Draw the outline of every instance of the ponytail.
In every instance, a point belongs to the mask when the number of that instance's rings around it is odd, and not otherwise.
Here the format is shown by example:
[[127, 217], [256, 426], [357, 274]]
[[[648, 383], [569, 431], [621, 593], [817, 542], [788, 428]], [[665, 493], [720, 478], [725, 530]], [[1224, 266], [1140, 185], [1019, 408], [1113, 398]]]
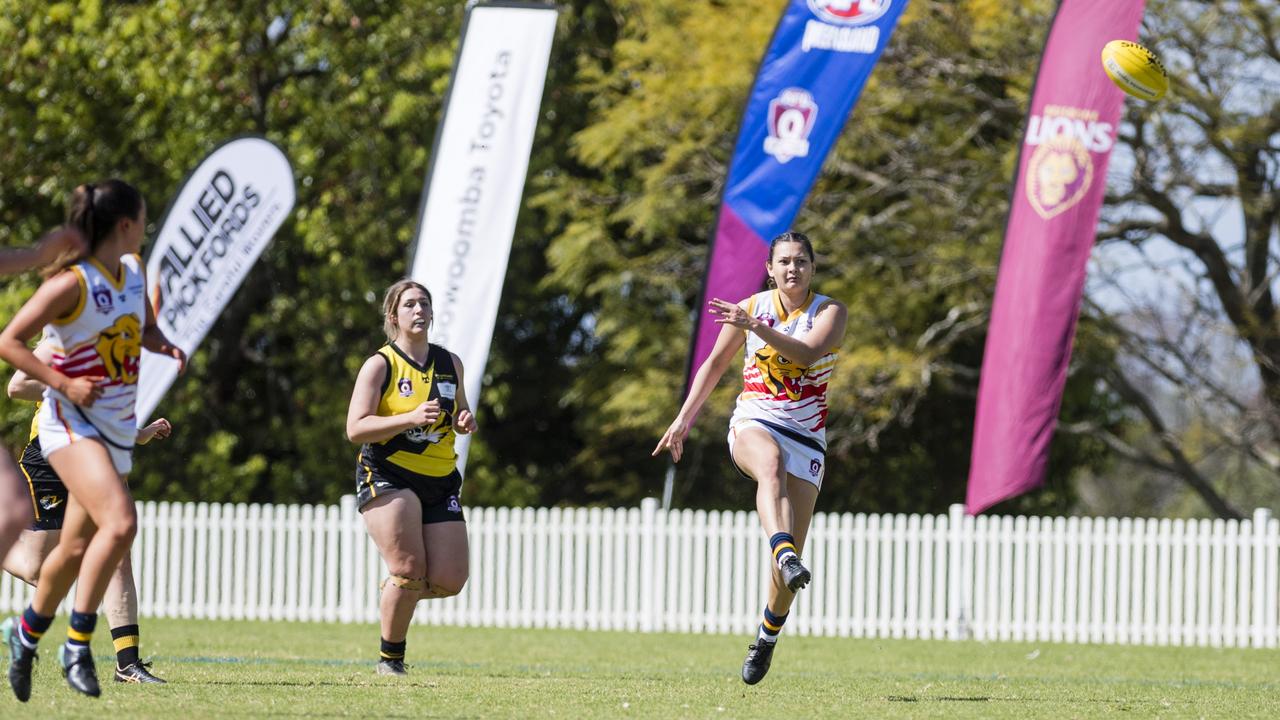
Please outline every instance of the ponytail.
[[121, 219], [138, 217], [143, 207], [143, 199], [139, 191], [127, 182], [117, 179], [110, 179], [100, 183], [86, 183], [75, 188], [68, 206], [66, 217], [67, 224], [80, 230], [88, 241], [88, 250], [86, 255], [60, 257], [51, 267], [46, 276], [55, 274], [96, 251], [103, 240], [110, 236]]

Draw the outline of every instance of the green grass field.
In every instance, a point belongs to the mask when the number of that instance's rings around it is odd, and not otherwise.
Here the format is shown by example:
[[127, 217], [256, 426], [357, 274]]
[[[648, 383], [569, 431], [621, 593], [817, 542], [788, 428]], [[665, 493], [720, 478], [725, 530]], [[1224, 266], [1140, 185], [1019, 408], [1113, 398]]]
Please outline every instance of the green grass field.
[[[737, 676], [747, 639], [723, 636], [414, 627], [409, 638], [410, 679], [380, 678], [371, 672], [378, 639], [375, 626], [286, 623], [143, 621], [143, 650], [169, 685], [144, 687], [107, 684], [100, 700], [79, 697], [66, 687], [53, 661], [55, 643], [46, 641], [31, 702], [23, 706], [3, 687], [0, 718], [101, 717], [230, 717], [555, 718], [759, 718], [940, 717], [953, 718], [1098, 717], [1280, 717], [1280, 660], [1275, 651], [830, 639], [783, 637], [770, 675], [759, 686], [746, 687]], [[103, 671], [111, 653], [108, 634], [101, 631], [95, 645]], [[60, 638], [65, 625], [58, 623], [48, 637]]]

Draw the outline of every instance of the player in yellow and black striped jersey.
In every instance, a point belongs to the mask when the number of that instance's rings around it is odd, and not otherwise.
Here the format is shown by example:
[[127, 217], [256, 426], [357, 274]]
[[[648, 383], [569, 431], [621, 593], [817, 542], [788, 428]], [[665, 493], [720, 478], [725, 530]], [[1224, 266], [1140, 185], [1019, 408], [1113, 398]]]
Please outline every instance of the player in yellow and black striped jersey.
[[362, 444], [356, 463], [356, 483], [360, 509], [368, 530], [391, 574], [382, 586], [380, 606], [381, 644], [377, 673], [387, 675], [406, 675], [404, 659], [408, 627], [418, 600], [458, 594], [469, 576], [467, 534], [459, 497], [461, 482], [454, 445], [455, 437], [478, 429], [464, 393], [462, 364], [455, 354], [427, 340], [432, 317], [431, 293], [419, 283], [403, 279], [387, 289], [383, 304], [384, 330], [390, 342], [364, 362], [355, 383], [346, 424], [347, 439]]
[[411, 490], [421, 501], [424, 523], [464, 520], [458, 498], [462, 479], [456, 468], [457, 457], [454, 448], [455, 431], [453, 426], [458, 380], [451, 353], [437, 345], [429, 345], [427, 360], [422, 366], [410, 358], [395, 343], [390, 343], [376, 352], [386, 365], [377, 414], [386, 417], [410, 412], [425, 402], [439, 403], [439, 417], [429, 426], [413, 427], [382, 442], [370, 442], [362, 446], [357, 459], [356, 490], [360, 508], [390, 489], [399, 488]]

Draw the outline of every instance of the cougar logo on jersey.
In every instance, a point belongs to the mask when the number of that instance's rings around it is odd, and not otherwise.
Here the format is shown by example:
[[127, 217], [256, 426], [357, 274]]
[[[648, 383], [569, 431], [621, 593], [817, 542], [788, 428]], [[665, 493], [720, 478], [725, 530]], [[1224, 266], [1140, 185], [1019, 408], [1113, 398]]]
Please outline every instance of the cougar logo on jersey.
[[785, 397], [791, 400], [798, 400], [801, 395], [800, 379], [804, 376], [806, 368], [799, 366], [778, 353], [771, 347], [766, 345], [754, 354], [756, 365], [760, 372], [762, 381], [775, 398]]
[[126, 384], [135, 384], [138, 379], [139, 360], [141, 352], [141, 329], [137, 315], [127, 314], [120, 316], [112, 326], [100, 332], [94, 347], [103, 363], [105, 374], [111, 379]]

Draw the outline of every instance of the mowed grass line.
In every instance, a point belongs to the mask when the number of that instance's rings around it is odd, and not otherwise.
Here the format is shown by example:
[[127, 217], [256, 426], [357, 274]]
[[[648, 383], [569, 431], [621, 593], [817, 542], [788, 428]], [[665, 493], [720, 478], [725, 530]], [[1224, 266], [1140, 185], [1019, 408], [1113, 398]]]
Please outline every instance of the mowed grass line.
[[[172, 681], [166, 686], [122, 686], [107, 682], [101, 699], [80, 698], [66, 687], [52, 658], [66, 625], [56, 624], [46, 639], [31, 703], [20, 705], [5, 688], [0, 698], [0, 718], [101, 717], [104, 712], [142, 718], [271, 717], [506, 718], [804, 718], [901, 717], [905, 718], [1280, 717], [1280, 660], [1277, 651], [783, 637], [770, 675], [759, 686], [746, 687], [737, 676], [749, 637], [575, 631], [413, 627], [409, 639], [410, 679], [380, 678], [372, 673], [379, 633], [374, 625], [143, 620], [143, 653], [154, 658], [154, 672]], [[103, 630], [94, 641], [104, 679], [109, 678], [110, 636]]]

